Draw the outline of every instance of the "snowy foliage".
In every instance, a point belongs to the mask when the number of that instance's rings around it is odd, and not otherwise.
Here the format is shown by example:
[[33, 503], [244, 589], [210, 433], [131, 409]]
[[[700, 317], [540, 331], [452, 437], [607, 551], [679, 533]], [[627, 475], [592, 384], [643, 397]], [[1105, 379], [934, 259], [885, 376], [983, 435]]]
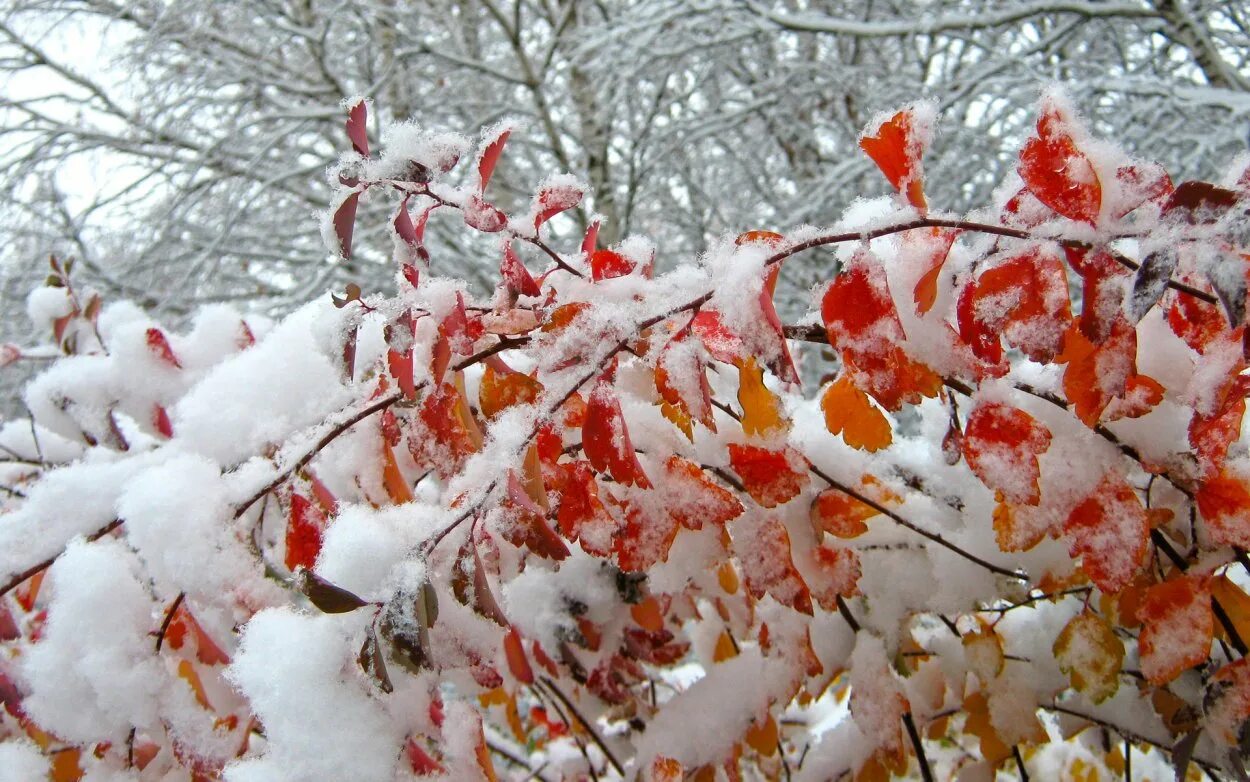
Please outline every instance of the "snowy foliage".
[[[1249, 634], [1250, 459], [1241, 432], [1245, 394], [1248, 173], [1232, 169], [1223, 183], [1181, 182], [1090, 132], [1065, 96], [1051, 91], [993, 204], [969, 215], [941, 212], [921, 163], [943, 120], [925, 103], [878, 115], [858, 138], [895, 193], [853, 205], [836, 225], [719, 236], [702, 255], [669, 271], [655, 269], [656, 244], [637, 236], [604, 243], [593, 220], [579, 243], [554, 241], [548, 221], [580, 206], [589, 186], [568, 174], [544, 177], [513, 210], [500, 207], [492, 176], [513, 130], [498, 125], [472, 141], [407, 123], [371, 140], [366, 103], [353, 101], [322, 232], [330, 252], [349, 257], [360, 203], [387, 214], [395, 295], [348, 287], [271, 323], [213, 305], [180, 332], [125, 302], [107, 303], [57, 260], [27, 309], [53, 343], [10, 353], [56, 357], [25, 389], [30, 418], [0, 428], [4, 513], [0, 515], [0, 779], [167, 780], [645, 779], [989, 778], [995, 769], [1045, 779], [1194, 764], [1214, 774], [1239, 772], [1250, 703]], [[434, 220], [485, 241], [499, 267], [490, 296], [444, 274], [425, 237]], [[788, 323], [775, 306], [776, 285], [820, 246], [832, 252], [805, 316]]]

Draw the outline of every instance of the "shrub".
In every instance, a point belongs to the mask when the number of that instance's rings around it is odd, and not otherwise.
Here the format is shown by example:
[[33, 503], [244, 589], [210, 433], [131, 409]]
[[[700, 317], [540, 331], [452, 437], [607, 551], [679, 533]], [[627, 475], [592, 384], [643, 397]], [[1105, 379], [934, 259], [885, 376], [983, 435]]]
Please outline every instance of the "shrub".
[[[349, 290], [306, 306], [275, 325], [210, 305], [185, 334], [168, 331], [125, 302], [103, 306], [58, 259], [28, 309], [51, 329], [59, 356], [25, 390], [31, 418], [0, 430], [9, 510], [0, 520], [2, 766], [61, 779], [159, 779], [179, 767], [196, 779], [595, 778], [683, 779], [948, 777], [981, 766], [1052, 778], [1163, 763], [1237, 772], [1250, 699], [1247, 667], [1250, 465], [1240, 433], [1247, 389], [1245, 217], [1250, 176], [1174, 185], [1163, 169], [1091, 137], [1060, 95], [1047, 94], [1014, 176], [984, 212], [958, 217], [930, 210], [921, 163], [935, 117], [924, 103], [873, 120], [860, 142], [897, 194], [854, 206], [837, 226], [719, 237], [700, 258], [657, 274], [655, 246], [638, 236], [600, 249], [593, 224], [578, 250], [545, 243], [543, 225], [582, 202], [583, 185], [563, 175], [542, 182], [526, 215], [504, 215], [487, 197], [510, 127], [485, 130], [464, 185], [448, 182], [471, 142], [407, 125], [391, 130], [384, 153], [371, 156], [363, 101], [350, 108], [337, 197], [322, 231], [335, 252], [349, 257], [358, 202], [393, 197], [397, 294]], [[432, 214], [499, 237], [499, 284], [489, 299], [432, 270], [423, 230]], [[822, 246], [834, 261], [806, 319], [785, 324], [771, 302], [778, 275]], [[7, 346], [5, 361], [50, 358], [50, 353]]]

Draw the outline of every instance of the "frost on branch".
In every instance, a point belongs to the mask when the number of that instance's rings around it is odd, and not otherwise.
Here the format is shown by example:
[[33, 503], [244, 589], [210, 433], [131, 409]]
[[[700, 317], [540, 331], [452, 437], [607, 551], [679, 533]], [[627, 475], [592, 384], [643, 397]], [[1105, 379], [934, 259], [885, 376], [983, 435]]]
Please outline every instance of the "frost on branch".
[[[271, 324], [218, 306], [202, 310], [184, 332], [82, 288], [62, 261], [27, 304], [49, 344], [5, 347], [4, 362], [54, 358], [24, 391], [31, 418], [0, 426], [0, 740], [3, 771], [58, 779], [478, 779], [947, 778], [1004, 771], [1039, 778], [1122, 773], [1127, 761], [1161, 779], [1193, 762], [1215, 774], [1240, 772], [1250, 697], [1244, 657], [1250, 632], [1250, 459], [1240, 431], [1245, 410], [1246, 184], [1181, 183], [1091, 134], [1062, 95], [1048, 94], [998, 204], [972, 219], [944, 213], [925, 196], [923, 158], [937, 118], [922, 104], [887, 113], [866, 128], [861, 143], [898, 195], [852, 209], [834, 226], [720, 236], [701, 257], [671, 264], [660, 236], [599, 247], [596, 217], [578, 247], [550, 246], [544, 224], [577, 215], [588, 187], [565, 174], [546, 177], [517, 215], [501, 209], [489, 183], [516, 129], [505, 123], [469, 140], [403, 123], [370, 141], [366, 102], [351, 104], [325, 232], [331, 252], [349, 254], [359, 203], [386, 201], [397, 293], [346, 287]], [[424, 245], [428, 221], [493, 236], [500, 276], [489, 292], [448, 276]], [[784, 323], [772, 301], [778, 278], [822, 245], [837, 254], [803, 319]]]

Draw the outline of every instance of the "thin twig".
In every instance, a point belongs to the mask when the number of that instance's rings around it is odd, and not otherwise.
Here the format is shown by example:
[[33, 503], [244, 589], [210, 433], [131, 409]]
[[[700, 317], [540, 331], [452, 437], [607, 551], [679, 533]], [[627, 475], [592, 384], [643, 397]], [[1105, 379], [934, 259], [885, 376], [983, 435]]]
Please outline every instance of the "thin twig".
[[915, 751], [920, 768], [922, 779], [926, 782], [933, 782], [933, 775], [920, 737], [910, 712], [905, 712], [902, 718]]
[[625, 772], [622, 765], [595, 729], [558, 687], [553, 680], [548, 677], [542, 677], [541, 680], [551, 693], [555, 695], [581, 724], [606, 757], [615, 770], [624, 777]]
[[[42, 561], [30, 567], [13, 577], [0, 588], [0, 598], [29, 578], [53, 564], [60, 555], [59, 553]], [[116, 529], [124, 522], [120, 519], [115, 519], [108, 524], [87, 536], [87, 541], [94, 541], [99, 539]]]
[[155, 652], [159, 654], [161, 652], [167, 632], [173, 621], [175, 615], [185, 599], [185, 592], [180, 592], [165, 613], [163, 620], [156, 634], [155, 647]]

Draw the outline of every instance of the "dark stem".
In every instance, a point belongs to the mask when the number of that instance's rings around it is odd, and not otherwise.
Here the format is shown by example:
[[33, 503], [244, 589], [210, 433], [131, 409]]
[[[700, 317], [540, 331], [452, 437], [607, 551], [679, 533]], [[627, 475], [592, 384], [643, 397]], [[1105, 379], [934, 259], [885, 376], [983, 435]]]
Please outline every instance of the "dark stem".
[[623, 767], [612, 751], [606, 744], [595, 729], [577, 709], [558, 687], [553, 680], [548, 677], [542, 677], [541, 680], [550, 692], [563, 703], [563, 704], [585, 729], [595, 743], [599, 747], [618, 774], [624, 775]]
[[1029, 778], [1022, 755], [1020, 752], [1018, 745], [1013, 745], [1012, 750], [1021, 779], [1021, 782], [1029, 782]]
[[850, 628], [854, 633], [858, 633], [862, 628], [851, 612], [843, 597], [840, 594], [836, 596], [836, 602], [839, 612]]
[[[1218, 600], [1212, 597], [1212, 608], [1214, 613], [1234, 647], [1242, 657], [1246, 656], [1248, 649], [1246, 643], [1240, 636], [1232, 620]], [[1151, 530], [1150, 537], [1155, 546], [1164, 553], [1181, 572], [1185, 572], [1189, 565], [1159, 530]]]
[[920, 737], [910, 712], [905, 712], [902, 718], [915, 751], [920, 768], [922, 779], [926, 782], [933, 782], [934, 778]]
[[[48, 567], [59, 557], [60, 553], [44, 560], [14, 576], [0, 588], [0, 598], [29, 578]], [[116, 529], [124, 522], [120, 519], [115, 519], [104, 527], [87, 536], [87, 541], [94, 541], [99, 539]]]
[[162, 649], [166, 634], [178, 610], [182, 605], [185, 598], [185, 592], [180, 592], [165, 613], [164, 617], [159, 629], [156, 634], [155, 647], [155, 651], [159, 654]]

